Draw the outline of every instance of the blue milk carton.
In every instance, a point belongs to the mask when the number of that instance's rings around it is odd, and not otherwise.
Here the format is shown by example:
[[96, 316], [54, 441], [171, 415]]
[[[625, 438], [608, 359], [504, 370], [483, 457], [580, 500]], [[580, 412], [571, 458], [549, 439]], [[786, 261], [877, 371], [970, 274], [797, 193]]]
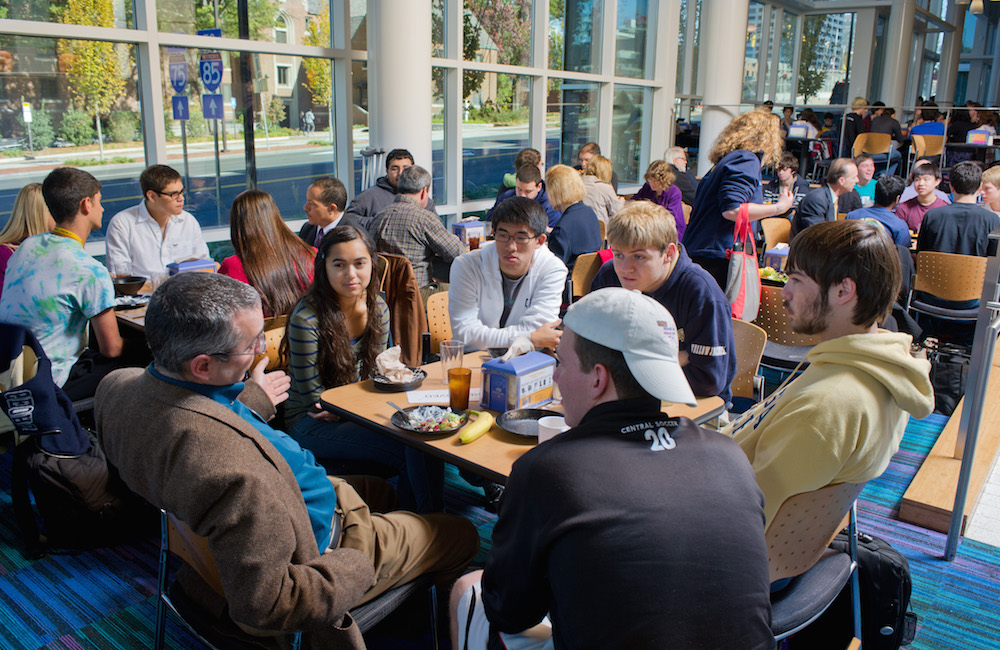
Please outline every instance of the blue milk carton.
[[501, 412], [521, 408], [534, 408], [549, 403], [553, 396], [553, 377], [556, 361], [552, 356], [535, 351], [502, 362], [498, 357], [482, 364], [483, 378], [483, 387], [481, 404], [483, 408]]

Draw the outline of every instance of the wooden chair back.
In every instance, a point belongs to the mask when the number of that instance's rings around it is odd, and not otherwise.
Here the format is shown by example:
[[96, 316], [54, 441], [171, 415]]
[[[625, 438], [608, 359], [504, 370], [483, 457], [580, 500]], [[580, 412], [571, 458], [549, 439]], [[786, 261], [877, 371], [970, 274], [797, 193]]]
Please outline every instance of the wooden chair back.
[[985, 278], [986, 258], [982, 257], [929, 251], [917, 252], [916, 265], [916, 272], [912, 287], [913, 291], [925, 292], [943, 300], [960, 301], [974, 300], [981, 298]]
[[693, 208], [687, 204], [682, 202], [683, 217], [685, 224], [689, 223], [691, 213]]
[[436, 353], [439, 348], [441, 342], [452, 339], [452, 333], [450, 325], [450, 318], [448, 308], [448, 292], [439, 292], [428, 297], [426, 308], [427, 312], [428, 328], [431, 338], [431, 352]]
[[732, 324], [735, 343], [736, 366], [736, 373], [731, 384], [731, 389], [733, 396], [743, 397], [752, 399], [756, 397], [755, 392], [754, 379], [757, 373], [767, 339], [767, 333], [758, 326], [733, 317]]
[[579, 255], [576, 260], [572, 272], [572, 297], [574, 301], [589, 293], [591, 284], [594, 278], [597, 274], [602, 264], [599, 253], [588, 253]]
[[858, 136], [863, 135], [867, 136], [864, 140], [861, 151], [870, 154], [888, 154], [891, 149], [892, 139], [890, 134], [880, 133], [865, 133]]
[[375, 262], [375, 267], [374, 269], [375, 273], [374, 278], [378, 280], [379, 291], [384, 292], [385, 290], [385, 283], [388, 272], [388, 260], [380, 254], [377, 254], [377, 258]]
[[287, 320], [287, 315], [281, 315], [266, 319], [265, 318], [264, 333], [267, 346], [265, 352], [255, 357], [252, 367], [255, 367], [260, 360], [266, 358], [268, 361], [266, 368], [269, 371], [281, 367], [279, 353], [280, 345], [285, 333], [285, 328]]
[[864, 148], [867, 144], [869, 133], [861, 133], [856, 136], [856, 138], [852, 146], [852, 157], [855, 157], [859, 155], [863, 152]]
[[170, 512], [166, 513], [168, 525], [168, 548], [170, 552], [178, 557], [196, 571], [203, 581], [213, 589], [221, 597], [225, 598], [218, 567], [209, 549], [208, 540], [194, 533], [187, 524], [177, 518]]
[[770, 217], [759, 220], [759, 223], [765, 238], [765, 251], [773, 249], [779, 243], [789, 243], [790, 239], [790, 220], [784, 217]]
[[917, 134], [910, 136], [913, 142], [915, 159], [937, 156], [942, 155], [945, 138], [943, 135], [925, 135]]
[[780, 287], [762, 285], [761, 302], [757, 317], [753, 322], [766, 332], [767, 340], [783, 345], [803, 347], [817, 345], [820, 341], [819, 336], [799, 334], [792, 332], [782, 300]]
[[864, 487], [865, 483], [842, 483], [826, 486], [814, 491], [797, 494], [784, 501], [766, 531], [766, 537], [771, 581], [800, 575], [812, 567], [828, 547], [833, 538], [844, 526], [844, 518]]
[[606, 247], [607, 243], [607, 222], [599, 220], [599, 227], [601, 242], [602, 247]]

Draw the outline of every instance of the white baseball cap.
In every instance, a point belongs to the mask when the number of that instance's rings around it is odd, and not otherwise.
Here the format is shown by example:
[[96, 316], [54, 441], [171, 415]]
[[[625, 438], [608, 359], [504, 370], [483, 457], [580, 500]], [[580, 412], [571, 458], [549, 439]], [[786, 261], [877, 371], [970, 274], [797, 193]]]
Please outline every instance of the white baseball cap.
[[678, 335], [674, 321], [667, 309], [654, 299], [639, 292], [615, 287], [592, 291], [570, 306], [563, 320], [564, 326], [579, 336], [622, 353], [633, 376], [648, 393], [660, 400], [696, 406], [696, 401], [678, 360]]

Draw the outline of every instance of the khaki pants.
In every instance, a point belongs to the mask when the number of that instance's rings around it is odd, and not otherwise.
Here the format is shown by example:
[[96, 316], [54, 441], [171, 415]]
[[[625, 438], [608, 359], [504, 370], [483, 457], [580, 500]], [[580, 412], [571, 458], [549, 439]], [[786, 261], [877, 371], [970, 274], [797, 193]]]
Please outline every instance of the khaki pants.
[[375, 571], [375, 583], [355, 606], [365, 603], [396, 587], [427, 573], [435, 574], [438, 587], [446, 591], [479, 551], [479, 537], [475, 527], [467, 519], [447, 514], [432, 514], [422, 515], [401, 511], [377, 514], [395, 496], [384, 481], [368, 477], [352, 478], [350, 483], [342, 478], [330, 477], [337, 494], [337, 512], [343, 516], [342, 532], [339, 547], [360, 550], [372, 559]]

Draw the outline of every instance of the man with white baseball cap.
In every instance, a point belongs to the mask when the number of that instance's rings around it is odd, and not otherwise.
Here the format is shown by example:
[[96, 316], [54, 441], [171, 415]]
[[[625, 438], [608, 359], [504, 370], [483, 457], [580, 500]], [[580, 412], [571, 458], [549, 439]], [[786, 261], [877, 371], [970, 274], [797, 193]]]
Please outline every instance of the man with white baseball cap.
[[622, 288], [610, 288], [589, 294], [571, 306], [565, 316], [556, 374], [569, 430], [527, 452], [513, 466], [493, 534], [494, 544], [483, 571], [464, 576], [456, 584], [451, 598], [453, 648], [484, 648], [498, 640], [506, 648], [631, 648], [698, 647], [772, 648], [767, 551], [764, 541], [763, 500], [745, 456], [729, 437], [661, 412], [661, 401], [691, 403], [695, 401], [678, 361], [677, 331], [671, 314], [653, 298]]

